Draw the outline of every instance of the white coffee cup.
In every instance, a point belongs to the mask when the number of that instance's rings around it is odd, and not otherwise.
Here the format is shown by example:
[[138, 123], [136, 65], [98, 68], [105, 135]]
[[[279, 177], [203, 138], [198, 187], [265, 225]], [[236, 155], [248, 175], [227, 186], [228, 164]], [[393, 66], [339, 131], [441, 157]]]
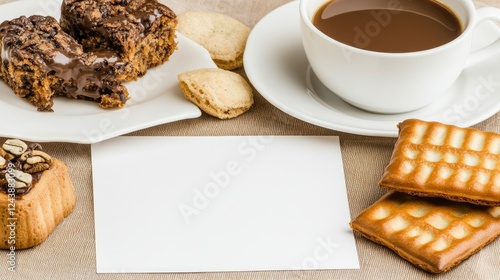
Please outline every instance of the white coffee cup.
[[371, 112], [391, 114], [412, 111], [428, 105], [444, 94], [459, 76], [464, 68], [494, 55], [500, 47], [500, 39], [485, 47], [471, 54], [473, 31], [478, 24], [488, 20], [500, 22], [500, 9], [489, 7], [481, 8], [476, 11], [472, 0], [440, 0], [453, 11], [460, 21], [463, 27], [463, 31], [461, 35], [449, 43], [424, 51], [401, 53], [389, 53], [369, 51], [350, 46], [337, 41], [326, 35], [313, 25], [312, 19], [319, 8], [329, 0], [300, 0], [301, 31], [303, 44], [306, 55], [312, 69], [321, 82], [329, 89], [347, 102], [357, 107]]

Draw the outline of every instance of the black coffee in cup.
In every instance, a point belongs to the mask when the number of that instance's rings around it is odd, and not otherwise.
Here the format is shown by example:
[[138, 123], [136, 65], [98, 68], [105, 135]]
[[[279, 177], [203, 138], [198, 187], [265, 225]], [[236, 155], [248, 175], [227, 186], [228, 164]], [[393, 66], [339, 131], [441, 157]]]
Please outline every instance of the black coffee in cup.
[[380, 52], [396, 53], [422, 51], [440, 46], [457, 38], [463, 31], [462, 25], [457, 17], [449, 8], [434, 0], [334, 0], [325, 3], [316, 13], [313, 19], [313, 24], [326, 35], [345, 44], [362, 49]]

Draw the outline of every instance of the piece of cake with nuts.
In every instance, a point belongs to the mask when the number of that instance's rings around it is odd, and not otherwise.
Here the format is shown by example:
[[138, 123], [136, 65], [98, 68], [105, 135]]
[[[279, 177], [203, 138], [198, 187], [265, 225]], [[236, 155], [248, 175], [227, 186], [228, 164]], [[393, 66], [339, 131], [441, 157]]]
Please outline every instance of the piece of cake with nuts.
[[113, 50], [121, 60], [129, 65], [122, 77], [126, 81], [134, 80], [146, 73], [147, 69], [161, 64], [167, 61], [177, 48], [176, 36], [175, 31], [177, 23], [177, 16], [171, 9], [155, 0], [64, 0], [61, 7], [61, 14], [60, 23], [63, 29], [81, 43], [86, 51], [107, 50]]
[[38, 245], [47, 239], [55, 229], [73, 210], [76, 204], [76, 199], [73, 185], [70, 179], [66, 164], [44, 152], [40, 144], [29, 144], [17, 139], [9, 139], [4, 142], [0, 149], [0, 229], [0, 249], [24, 249]]
[[99, 58], [93, 53], [84, 53], [81, 45], [61, 29], [58, 22], [53, 17], [33, 15], [29, 17], [23, 16], [0, 23], [0, 57], [2, 62], [0, 66], [0, 77], [11, 87], [15, 94], [29, 101], [40, 111], [52, 111], [53, 99], [57, 96], [63, 96], [73, 99], [80, 99], [98, 102], [101, 108], [122, 108], [129, 98], [127, 90], [117, 78], [116, 69], [112, 63], [106, 59]]

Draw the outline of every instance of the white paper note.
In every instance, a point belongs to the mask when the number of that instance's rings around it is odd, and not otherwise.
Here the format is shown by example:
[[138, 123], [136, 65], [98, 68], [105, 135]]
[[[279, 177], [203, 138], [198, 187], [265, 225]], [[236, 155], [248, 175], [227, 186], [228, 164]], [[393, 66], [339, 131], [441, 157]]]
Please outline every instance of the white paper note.
[[338, 137], [294, 136], [231, 136], [227, 137], [119, 137], [92, 145], [92, 155], [97, 269], [97, 273], [192, 272], [331, 269], [357, 269], [359, 265], [353, 234], [348, 224], [350, 217]]

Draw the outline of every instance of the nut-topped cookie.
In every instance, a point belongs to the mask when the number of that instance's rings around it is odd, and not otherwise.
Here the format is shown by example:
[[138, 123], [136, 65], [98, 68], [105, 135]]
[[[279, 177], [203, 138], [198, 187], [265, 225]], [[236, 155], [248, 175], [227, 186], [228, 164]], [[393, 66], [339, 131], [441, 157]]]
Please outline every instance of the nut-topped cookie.
[[41, 145], [35, 143], [28, 144], [18, 139], [8, 139], [0, 147], [0, 227], [6, 230], [0, 231], [0, 249], [22, 249], [35, 246], [43, 242], [52, 232], [73, 210], [76, 204], [74, 189], [65, 164], [43, 151]]

